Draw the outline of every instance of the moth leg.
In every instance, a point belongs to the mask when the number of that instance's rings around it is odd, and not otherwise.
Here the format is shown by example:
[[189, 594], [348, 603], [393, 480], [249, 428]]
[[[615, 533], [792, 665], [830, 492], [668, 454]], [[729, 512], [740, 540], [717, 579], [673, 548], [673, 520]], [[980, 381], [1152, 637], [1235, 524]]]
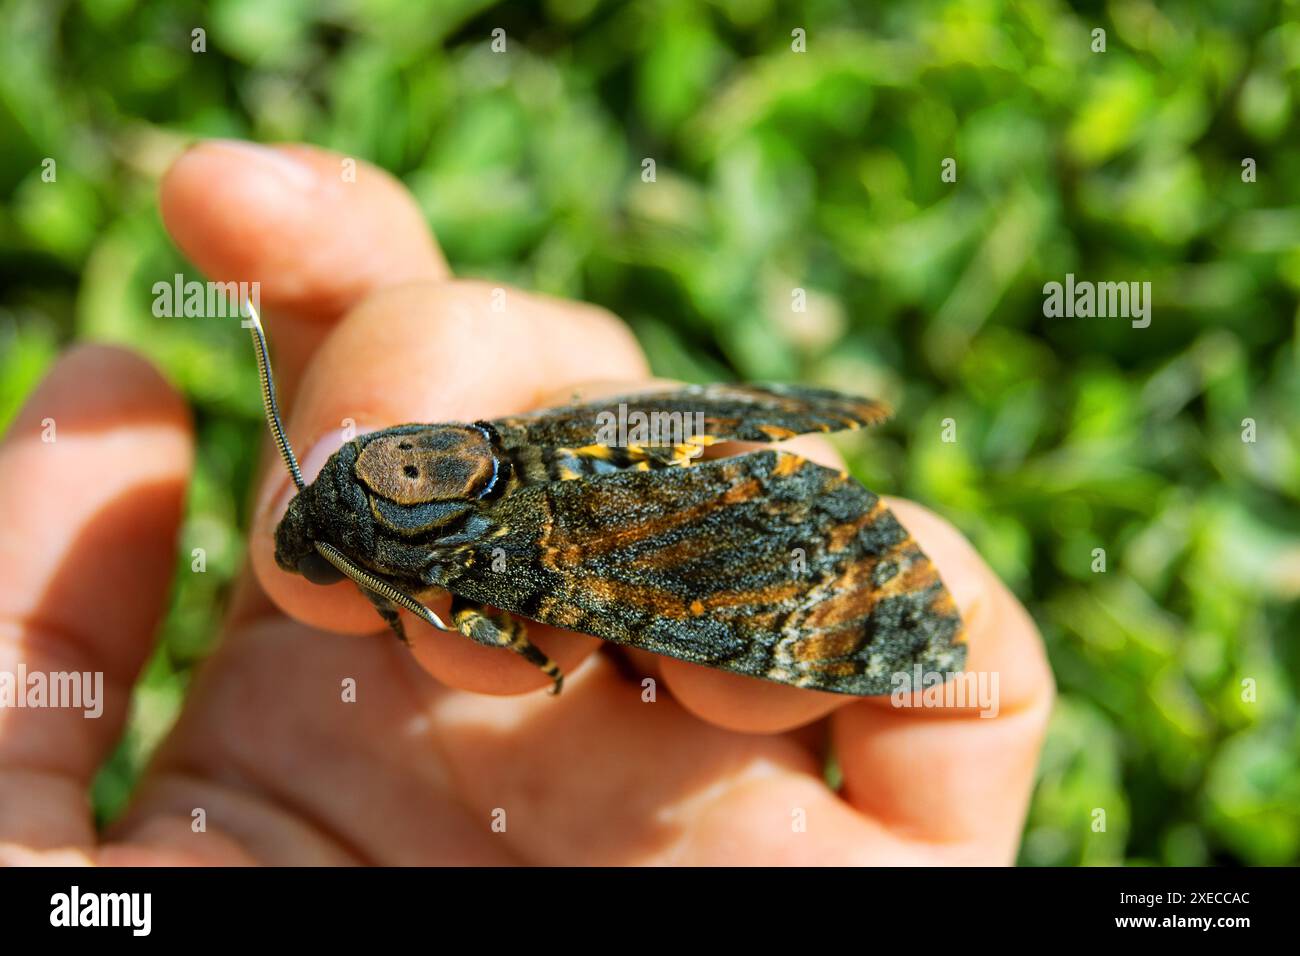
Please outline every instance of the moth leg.
[[381, 617], [393, 631], [398, 639], [408, 646], [410, 644], [396, 606], [380, 595], [363, 587], [362, 591], [372, 603]]
[[505, 614], [491, 615], [480, 606], [459, 596], [453, 596], [450, 612], [454, 624], [461, 633], [478, 643], [492, 647], [505, 647], [520, 655], [540, 669], [553, 680], [552, 695], [560, 693], [563, 683], [563, 674], [554, 662], [528, 640], [524, 625], [517, 619]]

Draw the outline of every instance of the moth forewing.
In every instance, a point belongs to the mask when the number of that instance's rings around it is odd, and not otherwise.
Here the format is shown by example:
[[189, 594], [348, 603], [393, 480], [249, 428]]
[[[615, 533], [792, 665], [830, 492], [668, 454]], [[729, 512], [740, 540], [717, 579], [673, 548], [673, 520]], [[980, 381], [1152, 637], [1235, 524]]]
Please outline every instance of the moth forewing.
[[[453, 552], [431, 566], [430, 583], [536, 620], [695, 663], [803, 687], [860, 695], [889, 693], [893, 675], [915, 669], [947, 673], [961, 668], [965, 655], [960, 616], [932, 564], [881, 501], [846, 475], [784, 452], [765, 451], [657, 472], [629, 471], [521, 489], [495, 506], [479, 538], [455, 543]], [[491, 550], [501, 550], [518, 573], [494, 577], [477, 573]]]

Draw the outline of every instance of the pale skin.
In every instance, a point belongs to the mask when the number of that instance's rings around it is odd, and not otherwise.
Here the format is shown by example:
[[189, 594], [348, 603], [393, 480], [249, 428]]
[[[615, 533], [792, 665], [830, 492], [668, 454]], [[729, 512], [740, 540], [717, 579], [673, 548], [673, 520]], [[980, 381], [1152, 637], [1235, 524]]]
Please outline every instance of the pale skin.
[[[274, 566], [272, 532], [291, 485], [267, 444], [250, 550], [218, 648], [201, 668], [182, 711], [124, 815], [104, 833], [94, 831], [87, 784], [121, 733], [131, 684], [150, 652], [174, 572], [178, 528], [194, 455], [192, 427], [184, 400], [144, 360], [119, 349], [83, 345], [64, 356], [36, 390], [0, 445], [0, 669], [104, 671], [106, 700], [98, 721], [69, 710], [0, 710], [0, 862], [511, 864], [1007, 864], [1015, 855], [1054, 689], [1038, 633], [1027, 613], [956, 530], [920, 505], [891, 499], [891, 506], [933, 559], [968, 623], [971, 670], [999, 673], [999, 713], [891, 708], [888, 699], [859, 699], [794, 689], [636, 652], [617, 665], [596, 639], [531, 623], [529, 634], [568, 675], [560, 698], [544, 694], [548, 679], [524, 660], [404, 617], [413, 651], [396, 642], [351, 582], [317, 587]], [[345, 418], [362, 430], [400, 423], [483, 419], [646, 385], [649, 366], [626, 326], [603, 309], [506, 288], [504, 312], [492, 311], [492, 282], [456, 280], [411, 199], [397, 182], [362, 163], [355, 183], [342, 180], [340, 156], [315, 149], [208, 142], [185, 152], [162, 181], [161, 215], [176, 244], [209, 278], [258, 281], [291, 439], [309, 480], [340, 441]], [[823, 752], [833, 744], [845, 781], [838, 793], [822, 782]], [[788, 444], [819, 462], [839, 462], [829, 445], [806, 438]], [[57, 441], [40, 440], [45, 418], [56, 420]], [[356, 703], [341, 700], [346, 678], [356, 681]], [[643, 679], [655, 680], [655, 702], [643, 702]], [[205, 811], [206, 832], [192, 829], [195, 808]]]

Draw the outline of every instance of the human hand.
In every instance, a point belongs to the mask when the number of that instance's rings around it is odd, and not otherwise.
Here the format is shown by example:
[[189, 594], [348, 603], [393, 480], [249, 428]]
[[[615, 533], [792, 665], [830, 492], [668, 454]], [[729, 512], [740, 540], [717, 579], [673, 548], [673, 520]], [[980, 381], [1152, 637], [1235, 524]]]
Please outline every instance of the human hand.
[[[932, 559], [963, 613], [970, 645], [969, 670], [999, 675], [998, 715], [985, 719], [973, 708], [920, 709], [775, 685], [634, 651], [603, 652], [597, 639], [530, 623], [529, 635], [568, 675], [559, 698], [536, 692], [550, 682], [528, 662], [405, 617], [412, 650], [395, 641], [351, 582], [319, 587], [274, 566], [272, 533], [291, 487], [275, 455], [266, 455], [250, 543], [250, 564], [236, 590], [222, 642], [197, 675], [177, 725], [155, 756], [127, 813], [104, 836], [95, 833], [86, 797], [89, 780], [120, 734], [131, 688], [164, 608], [192, 454], [190, 422], [183, 400], [144, 362], [120, 350], [82, 346], [64, 357], [32, 396], [0, 447], [0, 669], [103, 671], [107, 700], [99, 721], [68, 710], [0, 710], [0, 861], [132, 863], [960, 864], [1013, 862], [1054, 689], [1040, 640], [1027, 614], [954, 528], [914, 503], [888, 503]], [[390, 177], [362, 165], [354, 182], [342, 181], [339, 156], [315, 149], [209, 142], [182, 155], [162, 183], [162, 216], [179, 247], [213, 279], [258, 280], [291, 440], [309, 480], [340, 443], [345, 418], [359, 427], [492, 418], [570, 399], [634, 390], [648, 379], [647, 363], [626, 327], [604, 310], [507, 289], [504, 311], [491, 310], [493, 284], [453, 279], [410, 198]], [[804, 437], [786, 444], [815, 460], [838, 464], [828, 444]], [[840, 792], [826, 786], [821, 769], [830, 745], [844, 777]], [[45, 417], [57, 420], [57, 442], [39, 439]], [[657, 701], [643, 703], [641, 678], [656, 680]], [[341, 700], [345, 678], [356, 680], [356, 702]], [[190, 828], [194, 809], [205, 810], [206, 832]]]

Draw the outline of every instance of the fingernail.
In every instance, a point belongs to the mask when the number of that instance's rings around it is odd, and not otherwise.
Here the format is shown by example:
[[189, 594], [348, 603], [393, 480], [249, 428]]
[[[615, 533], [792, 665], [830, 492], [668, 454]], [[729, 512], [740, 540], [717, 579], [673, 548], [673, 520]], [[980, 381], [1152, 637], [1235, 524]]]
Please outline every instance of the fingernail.
[[306, 191], [316, 188], [319, 182], [315, 170], [307, 164], [280, 150], [245, 141], [229, 139], [215, 139], [202, 142], [201, 146], [215, 148], [224, 152], [236, 154], [242, 162], [253, 164], [260, 170], [274, 176], [287, 186], [299, 190]]

